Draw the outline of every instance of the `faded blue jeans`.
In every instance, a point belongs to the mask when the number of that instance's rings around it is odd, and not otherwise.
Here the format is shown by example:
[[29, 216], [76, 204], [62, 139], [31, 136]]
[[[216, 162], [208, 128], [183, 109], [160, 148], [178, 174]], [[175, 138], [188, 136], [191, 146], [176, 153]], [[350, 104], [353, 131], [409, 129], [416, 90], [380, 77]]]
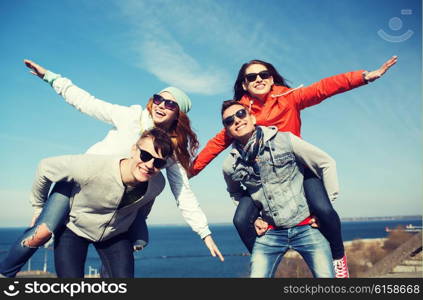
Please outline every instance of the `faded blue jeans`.
[[58, 182], [54, 187], [49, 197], [44, 206], [42, 211], [35, 224], [27, 229], [23, 233], [10, 248], [8, 253], [4, 260], [0, 264], [0, 272], [3, 276], [10, 277], [15, 277], [16, 275], [36, 251], [39, 248], [33, 248], [23, 245], [25, 240], [36, 234], [37, 227], [42, 224], [47, 225], [48, 229], [54, 234], [64, 225], [68, 218], [69, 212], [69, 198], [73, 187], [72, 183]]
[[[63, 182], [58, 182], [55, 185], [43, 208], [43, 209], [34, 226], [27, 228], [21, 236], [11, 246], [6, 257], [0, 263], [0, 274], [6, 277], [15, 277], [16, 275], [37, 250], [38, 248], [31, 248], [23, 245], [24, 241], [32, 236], [34, 236], [39, 225], [43, 224], [47, 225], [48, 229], [55, 235], [67, 221], [70, 209], [69, 205], [70, 201], [70, 197], [73, 187], [73, 183]], [[148, 231], [145, 219], [146, 217], [144, 212], [141, 209], [138, 216], [129, 230], [131, 240], [134, 246], [136, 245], [144, 247], [148, 244]], [[104, 277], [109, 277], [105, 269]]]
[[[331, 249], [333, 259], [339, 259], [343, 257], [345, 253], [343, 243], [340, 218], [334, 209], [328, 197], [322, 181], [318, 178], [306, 167], [304, 175], [304, 189], [306, 197], [311, 213], [318, 219], [319, 225], [319, 229], [329, 242]], [[235, 226], [241, 239], [251, 254], [256, 236], [254, 222], [260, 212], [260, 208], [252, 200], [250, 196], [244, 196], [239, 202], [233, 220]]]
[[314, 277], [323, 278], [332, 278], [335, 276], [330, 247], [327, 241], [318, 229], [313, 228], [307, 224], [303, 226], [296, 226], [286, 229], [270, 229], [262, 236], [256, 238], [251, 258], [251, 273], [250, 277], [255, 278], [269, 278], [273, 277], [276, 270], [285, 253], [290, 249], [299, 252], [306, 262]]

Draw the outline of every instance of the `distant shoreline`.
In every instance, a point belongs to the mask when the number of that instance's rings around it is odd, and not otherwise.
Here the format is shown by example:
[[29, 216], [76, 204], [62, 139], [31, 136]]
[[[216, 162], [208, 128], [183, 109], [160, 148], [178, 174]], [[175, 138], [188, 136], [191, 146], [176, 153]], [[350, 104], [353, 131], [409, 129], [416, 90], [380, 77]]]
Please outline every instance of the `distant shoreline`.
[[415, 215], [411, 216], [393, 216], [373, 217], [353, 217], [341, 218], [341, 221], [346, 222], [352, 222], [371, 221], [387, 221], [391, 220], [395, 221], [406, 220], [411, 220], [422, 219], [422, 215]]
[[[377, 221], [398, 221], [415, 220], [419, 220], [423, 219], [423, 215], [408, 215], [406, 216], [391, 216], [369, 217], [349, 217], [341, 218], [341, 222], [356, 222]], [[160, 227], [165, 226], [182, 226], [189, 227], [186, 223], [171, 223], [167, 224], [161, 223], [152, 223], [148, 226]], [[209, 225], [211, 226], [234, 225], [229, 222], [216, 222], [214, 223], [210, 222]], [[26, 224], [21, 226], [0, 226], [0, 228], [27, 228]]]
[[[349, 217], [341, 218], [341, 222], [356, 222], [377, 221], [398, 221], [415, 220], [419, 220], [423, 219], [423, 215], [408, 215], [406, 216], [392, 216], [370, 217]], [[156, 224], [152, 223], [151, 226], [187, 226], [189, 225], [178, 223], [180, 224]], [[226, 222], [221, 222], [211, 223], [210, 221], [209, 225], [233, 225], [232, 223]]]

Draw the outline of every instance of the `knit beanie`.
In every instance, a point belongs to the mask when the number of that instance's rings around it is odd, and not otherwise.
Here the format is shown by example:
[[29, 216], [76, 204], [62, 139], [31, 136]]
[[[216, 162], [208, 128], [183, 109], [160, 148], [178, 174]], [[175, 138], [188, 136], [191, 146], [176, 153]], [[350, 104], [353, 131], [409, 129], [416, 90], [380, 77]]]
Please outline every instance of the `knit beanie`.
[[175, 99], [178, 104], [180, 110], [185, 113], [188, 113], [191, 108], [192, 104], [190, 99], [186, 93], [179, 89], [175, 87], [167, 87], [159, 92], [159, 93], [166, 92], [170, 93]]

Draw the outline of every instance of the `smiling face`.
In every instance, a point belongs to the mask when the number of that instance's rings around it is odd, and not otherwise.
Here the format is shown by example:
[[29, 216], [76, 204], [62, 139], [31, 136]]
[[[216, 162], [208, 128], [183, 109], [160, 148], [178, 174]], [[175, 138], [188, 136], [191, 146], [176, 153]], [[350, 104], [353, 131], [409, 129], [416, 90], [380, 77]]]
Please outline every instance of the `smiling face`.
[[[225, 125], [226, 131], [227, 129], [228, 134], [236, 140], [244, 144], [246, 143], [254, 131], [255, 129], [256, 120], [254, 116], [250, 115], [245, 107], [238, 104], [229, 106], [223, 113], [222, 116], [222, 120], [227, 118], [233, 116], [234, 122], [230, 125]], [[245, 110], [246, 114], [244, 118], [241, 118], [237, 116], [241, 110]]]
[[166, 159], [162, 157], [161, 153], [157, 153], [154, 148], [153, 137], [146, 137], [138, 140], [138, 148], [135, 144], [132, 149], [132, 157], [130, 165], [130, 170], [131, 174], [135, 180], [135, 181], [139, 182], [143, 182], [147, 181], [152, 177], [157, 174], [161, 169], [154, 167], [153, 162], [154, 164], [154, 159], [149, 159], [151, 160], [145, 162], [141, 160], [140, 153], [141, 155], [141, 149], [147, 152], [153, 156], [153, 158]]
[[[257, 75], [254, 81], [248, 81], [246, 77], [242, 83], [244, 90], [248, 92], [252, 96], [264, 100], [266, 96], [270, 91], [274, 83], [272, 75], [266, 79], [261, 78], [260, 75]], [[258, 74], [264, 71], [268, 71], [264, 65], [258, 64], [253, 64], [246, 68], [244, 75], [253, 74]]]
[[[158, 126], [166, 128], [170, 128], [175, 120], [178, 118], [179, 109], [173, 110], [167, 109], [165, 106], [165, 102], [163, 101], [158, 105], [154, 103], [152, 105], [151, 113], [153, 121], [156, 126]], [[176, 102], [176, 99], [168, 92], [161, 92], [159, 95], [163, 97], [165, 99], [171, 100]]]

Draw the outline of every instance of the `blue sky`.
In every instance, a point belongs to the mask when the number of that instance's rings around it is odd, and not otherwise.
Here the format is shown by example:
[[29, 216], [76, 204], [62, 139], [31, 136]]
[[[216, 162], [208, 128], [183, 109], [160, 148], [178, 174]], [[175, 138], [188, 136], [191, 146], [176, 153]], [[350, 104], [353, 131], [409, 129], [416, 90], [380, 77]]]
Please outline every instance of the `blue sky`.
[[[371, 84], [334, 97], [302, 112], [302, 137], [331, 154], [337, 162], [341, 193], [334, 206], [341, 217], [422, 214], [422, 190], [421, 51], [422, 8], [419, 0], [396, 1], [392, 0], [352, 1], [343, 0], [255, 1], [100, 1], [35, 1], [1, 1], [0, 5], [1, 85], [0, 100], [0, 226], [20, 226], [28, 224], [32, 213], [28, 197], [37, 164], [42, 158], [57, 155], [82, 153], [91, 145], [104, 137], [110, 127], [80, 113], [68, 105], [45, 83], [29, 73], [21, 60], [28, 58], [55, 72], [67, 77], [99, 98], [122, 105], [145, 104], [149, 96], [168, 85], [174, 85], [186, 90], [193, 100], [193, 107], [189, 115], [202, 146], [221, 129], [219, 110], [221, 102], [232, 97], [231, 88], [242, 63], [255, 58], [270, 61], [293, 86], [307, 85], [325, 77], [358, 69], [374, 70], [393, 55], [399, 55], [399, 61], [383, 78]], [[198, 176], [190, 181], [210, 222], [231, 222], [235, 207], [227, 195], [220, 168], [227, 151], [217, 158]], [[158, 199], [149, 219], [151, 223], [183, 223], [168, 186]]]

